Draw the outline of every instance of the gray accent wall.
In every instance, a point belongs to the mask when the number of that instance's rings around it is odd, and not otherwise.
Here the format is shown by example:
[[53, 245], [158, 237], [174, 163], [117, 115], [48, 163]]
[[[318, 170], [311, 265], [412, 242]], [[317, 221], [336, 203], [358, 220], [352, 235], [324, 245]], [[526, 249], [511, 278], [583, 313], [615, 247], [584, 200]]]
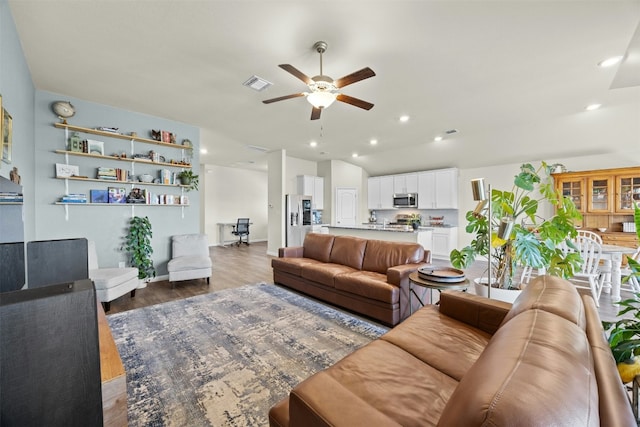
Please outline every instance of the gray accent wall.
[[[36, 91], [35, 113], [35, 179], [38, 184], [35, 191], [36, 221], [36, 234], [38, 240], [83, 237], [95, 241], [100, 267], [117, 267], [120, 261], [127, 261], [127, 254], [121, 250], [127, 230], [129, 219], [133, 216], [149, 216], [153, 231], [152, 243], [154, 250], [153, 258], [158, 274], [164, 276], [167, 272], [166, 265], [170, 257], [170, 237], [176, 234], [198, 233], [200, 226], [200, 199], [198, 191], [184, 192], [189, 198], [190, 206], [183, 207], [135, 205], [113, 206], [61, 206], [55, 204], [65, 192], [65, 180], [56, 179], [55, 163], [65, 163], [65, 156], [54, 152], [66, 148], [65, 130], [53, 127], [59, 120], [51, 110], [52, 103], [59, 100], [71, 101], [76, 110], [76, 115], [68, 120], [69, 124], [89, 128], [102, 127], [117, 127], [120, 133], [136, 132], [140, 137], [151, 138], [150, 129], [166, 130], [176, 134], [178, 143], [187, 138], [193, 143], [193, 171], [199, 175], [199, 128], [186, 124], [94, 103], [44, 91]], [[74, 156], [69, 156], [69, 164], [78, 166], [81, 174], [95, 179], [97, 166], [102, 166], [132, 170], [132, 163]], [[112, 139], [94, 135], [80, 134], [83, 139], [92, 139], [104, 142], [105, 156], [124, 152], [131, 156], [131, 141]], [[167, 159], [182, 159], [181, 150], [134, 142], [134, 153], [139, 154], [154, 150]], [[84, 193], [89, 195], [91, 189], [107, 189], [110, 183], [96, 182], [81, 182], [68, 180], [69, 193]], [[149, 173], [156, 177], [162, 166], [136, 163], [133, 167], [135, 174]], [[181, 190], [168, 187], [140, 186], [154, 192], [179, 195]], [[129, 192], [134, 185], [123, 183], [114, 183], [113, 187], [123, 187]], [[180, 169], [168, 168], [176, 173]]]

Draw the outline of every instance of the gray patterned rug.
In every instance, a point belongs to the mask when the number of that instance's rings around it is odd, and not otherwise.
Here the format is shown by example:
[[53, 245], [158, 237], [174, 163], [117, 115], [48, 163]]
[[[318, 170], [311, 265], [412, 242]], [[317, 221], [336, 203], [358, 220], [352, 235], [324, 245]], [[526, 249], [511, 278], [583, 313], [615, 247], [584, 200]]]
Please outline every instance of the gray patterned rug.
[[127, 374], [129, 426], [268, 426], [268, 409], [288, 394], [291, 388], [312, 374], [331, 365], [341, 358], [386, 332], [388, 328], [364, 321], [274, 285], [260, 284], [222, 291], [115, 314], [107, 317]]

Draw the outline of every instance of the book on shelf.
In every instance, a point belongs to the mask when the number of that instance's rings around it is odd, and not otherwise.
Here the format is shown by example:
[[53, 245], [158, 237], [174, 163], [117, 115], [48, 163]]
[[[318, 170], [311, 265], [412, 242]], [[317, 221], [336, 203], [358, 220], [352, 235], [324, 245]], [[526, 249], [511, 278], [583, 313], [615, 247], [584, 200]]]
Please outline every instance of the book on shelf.
[[86, 194], [68, 194], [61, 197], [60, 201], [64, 203], [87, 203], [87, 198]]

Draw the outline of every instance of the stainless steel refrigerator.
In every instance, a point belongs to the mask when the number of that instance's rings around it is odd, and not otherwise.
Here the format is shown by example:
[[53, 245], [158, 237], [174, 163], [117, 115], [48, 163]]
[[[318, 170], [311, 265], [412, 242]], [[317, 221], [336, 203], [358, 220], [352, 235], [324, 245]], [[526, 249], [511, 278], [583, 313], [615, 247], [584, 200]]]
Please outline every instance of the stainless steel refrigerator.
[[306, 234], [312, 230], [312, 196], [289, 194], [285, 196], [285, 246], [302, 246]]

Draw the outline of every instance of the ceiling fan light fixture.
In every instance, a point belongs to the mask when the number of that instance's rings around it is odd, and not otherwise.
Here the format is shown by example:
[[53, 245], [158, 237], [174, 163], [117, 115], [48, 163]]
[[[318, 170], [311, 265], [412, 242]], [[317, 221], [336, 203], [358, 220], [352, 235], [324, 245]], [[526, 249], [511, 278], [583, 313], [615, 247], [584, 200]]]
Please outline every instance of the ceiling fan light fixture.
[[336, 99], [337, 95], [336, 93], [320, 91], [316, 92], [311, 92], [307, 97], [307, 101], [316, 108], [321, 108], [321, 109], [329, 107]]

